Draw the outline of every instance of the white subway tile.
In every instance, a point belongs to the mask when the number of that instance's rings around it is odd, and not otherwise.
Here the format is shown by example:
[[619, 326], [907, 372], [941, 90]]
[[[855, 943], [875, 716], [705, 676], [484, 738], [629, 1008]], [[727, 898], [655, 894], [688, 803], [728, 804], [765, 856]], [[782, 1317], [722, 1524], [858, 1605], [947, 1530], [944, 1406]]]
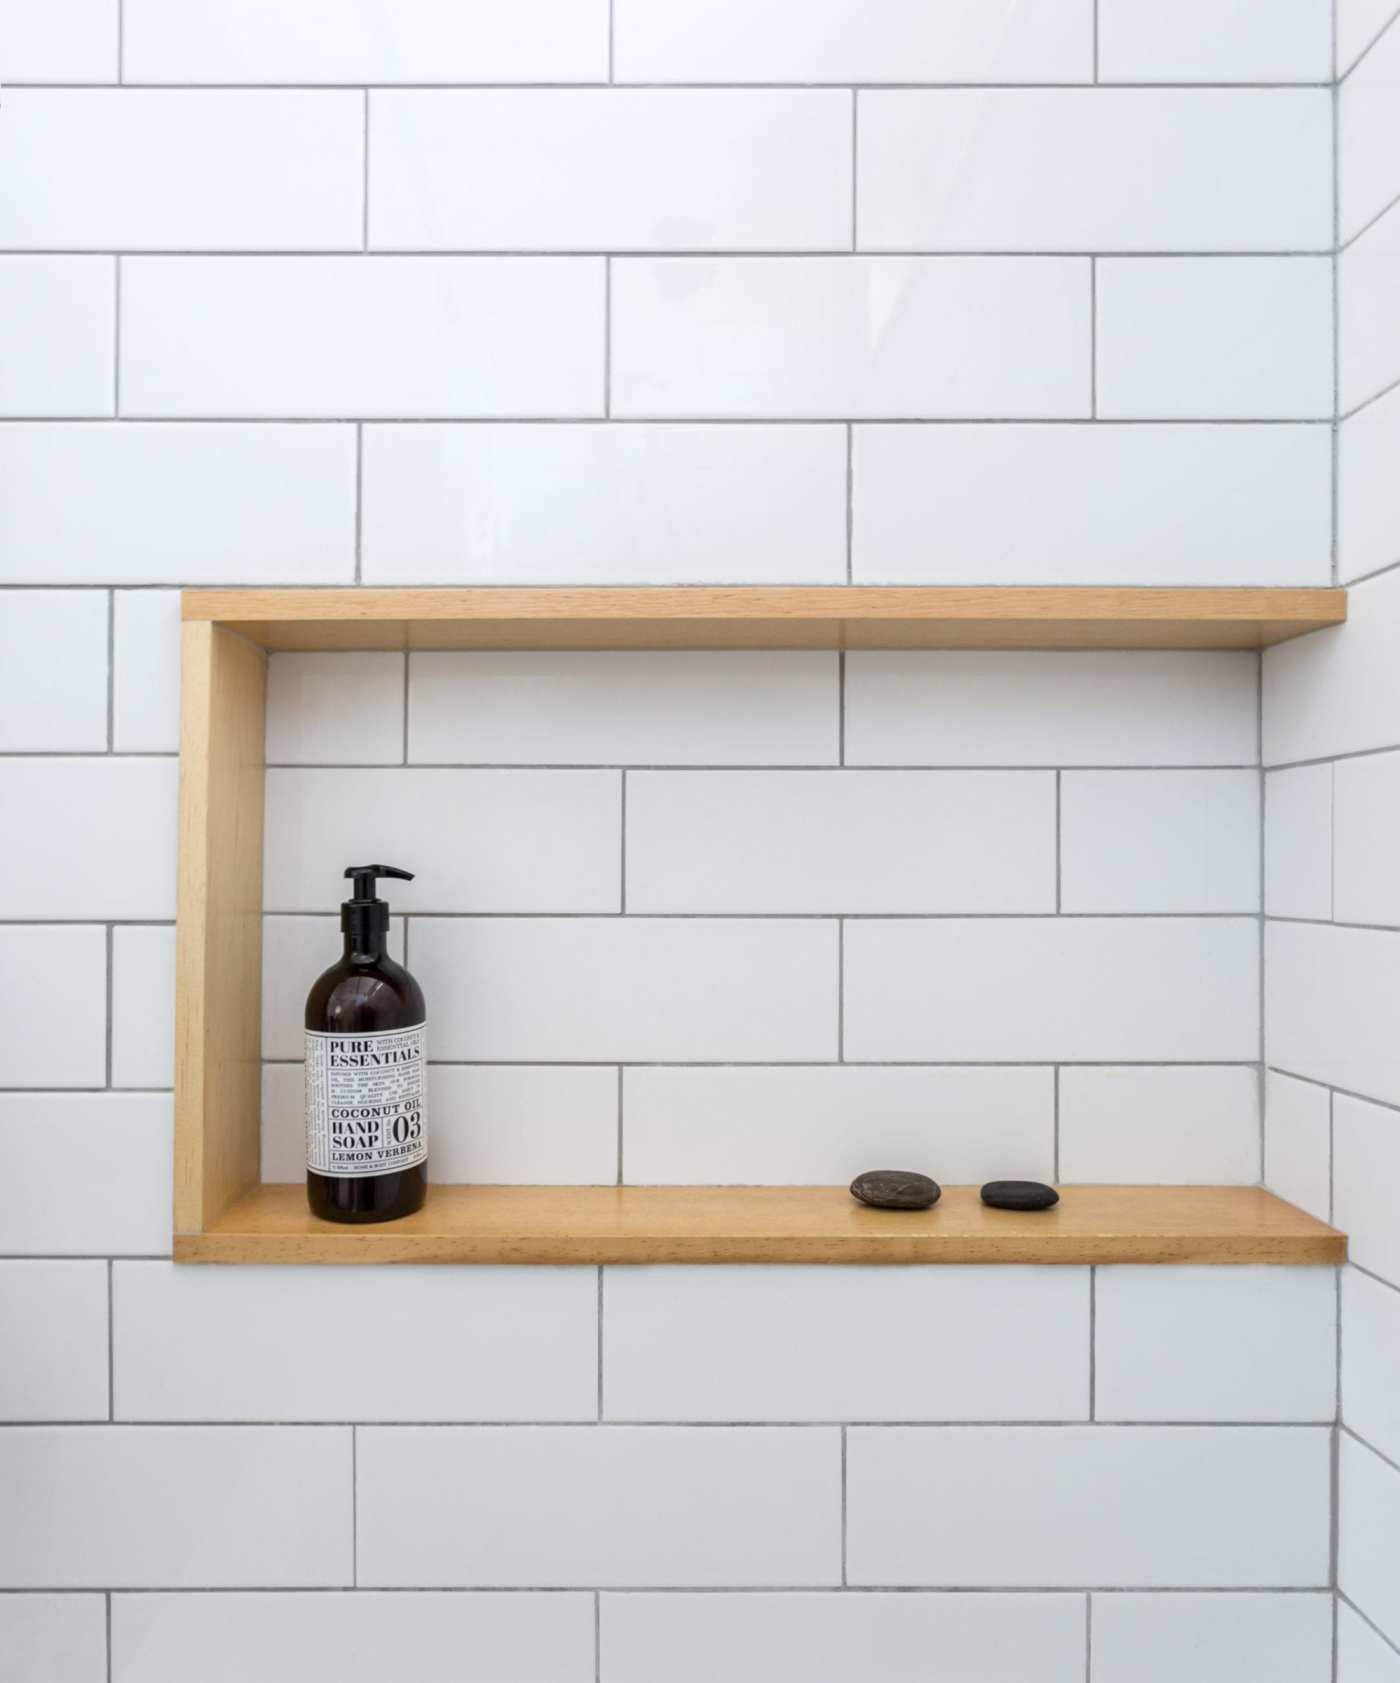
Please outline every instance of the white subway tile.
[[387, 1675], [413, 1679], [413, 1683], [593, 1683], [594, 1598], [584, 1594], [330, 1593], [319, 1594], [145, 1594], [114, 1597], [112, 1612], [112, 1683], [241, 1683], [253, 1676], [272, 1682], [295, 1676], [302, 1683], [381, 1683]]
[[[459, 1421], [471, 1419], [594, 1420], [597, 1403], [597, 1289], [593, 1270], [557, 1268], [467, 1270], [430, 1268], [368, 1270], [260, 1267], [202, 1270], [162, 1262], [121, 1264], [114, 1272], [115, 1417], [127, 1421]], [[170, 1361], [172, 1344], [183, 1352], [178, 1364]]]
[[1341, 1271], [1341, 1418], [1347, 1427], [1393, 1461], [1400, 1461], [1400, 1290], [1377, 1282], [1354, 1267]]
[[268, 771], [264, 900], [271, 911], [316, 911], [343, 897], [340, 872], [357, 857], [384, 859], [416, 872], [417, 881], [390, 884], [383, 892], [398, 911], [612, 911], [618, 909], [621, 871], [621, 781], [617, 772], [573, 770], [314, 769], [290, 768]]
[[1400, 1044], [1395, 1033], [1393, 1002], [1400, 997], [1400, 933], [1276, 922], [1266, 925], [1267, 1062], [1272, 1066], [1332, 1085], [1400, 1103]]
[[82, 249], [360, 249], [362, 232], [363, 96], [358, 92], [143, 90], [9, 89], [0, 121], [9, 166], [0, 180], [0, 247]]
[[6, 1032], [0, 1040], [0, 1088], [101, 1087], [106, 1080], [106, 937], [103, 928], [68, 925], [16, 925], [0, 928], [0, 965], [6, 975], [23, 979], [23, 986], [12, 989], [6, 1009]]
[[1334, 841], [1334, 916], [1341, 922], [1400, 925], [1400, 886], [1394, 879], [1394, 857], [1400, 842], [1400, 753], [1386, 753], [1335, 762]]
[[121, 926], [112, 931], [112, 1083], [113, 1087], [170, 1088], [174, 1081], [175, 932], [173, 926]]
[[1338, 232], [1343, 242], [1354, 236], [1364, 225], [1400, 197], [1400, 100], [1400, 31], [1390, 27], [1341, 84], [1338, 93], [1338, 129], [1337, 144], [1339, 204]]
[[860, 426], [855, 429], [853, 567], [856, 582], [1201, 585], [1330, 583], [1331, 446], [1326, 429], [1304, 426], [1095, 424], [1091, 426], [1001, 425]]
[[1400, 1473], [1366, 1446], [1344, 1433], [1340, 1441], [1337, 1581], [1341, 1593], [1371, 1621], [1393, 1646], [1400, 1645], [1400, 1582], [1395, 1563], [1400, 1557]]
[[1338, 1093], [1333, 1100], [1334, 1128], [1334, 1223], [1349, 1236], [1349, 1259], [1400, 1288], [1400, 1231], [1394, 1218], [1400, 1193], [1400, 1113]]
[[[1136, 1067], [1062, 1069], [1060, 1073], [1060, 1176], [1064, 1181], [1094, 1184], [1254, 1184], [1260, 1175], [1259, 1080], [1257, 1067]], [[1242, 975], [1236, 986], [1252, 996], [1258, 980]], [[1242, 1044], [1235, 1055], [1249, 1055]], [[1198, 1000], [1204, 1012], [1213, 1008]]]
[[628, 1068], [624, 1073], [624, 1181], [645, 1184], [846, 1184], [874, 1161], [913, 1163], [954, 1184], [1030, 1175], [1050, 1181], [1054, 1173], [1053, 1080], [1049, 1068], [954, 1068], [870, 1067], [842, 1064], [813, 1068]]
[[1179, 1683], [1188, 1676], [1195, 1683], [1238, 1683], [1245, 1677], [1269, 1678], [1270, 1683], [1320, 1683], [1330, 1675], [1332, 1656], [1332, 1606], [1329, 1594], [1095, 1595], [1092, 1628], [1094, 1683]]
[[1337, 1683], [1400, 1683], [1400, 1652], [1387, 1642], [1344, 1602], [1339, 1602], [1337, 1610], [1338, 1621], [1337, 1642]]
[[[354, 569], [355, 445], [352, 427], [180, 426], [82, 423], [71, 425], [0, 425], [0, 578], [8, 582], [65, 583], [350, 583]], [[164, 665], [152, 677], [165, 690]]]
[[0, 1263], [0, 1343], [7, 1355], [0, 1376], [0, 1419], [7, 1421], [58, 1421], [107, 1420], [108, 1414], [108, 1266], [102, 1261], [7, 1261]]
[[[263, 919], [261, 1052], [264, 1058], [301, 1060], [304, 1053], [304, 1003], [314, 981], [341, 958], [344, 943], [337, 913], [328, 904], [337, 895], [343, 896], [350, 885], [338, 882], [333, 869], [327, 877], [327, 912], [310, 917], [270, 916]], [[404, 920], [392, 916], [386, 946], [391, 957], [402, 964], [404, 958]], [[301, 1072], [297, 1072], [298, 1100], [300, 1104]]]
[[434, 1006], [434, 1055], [453, 1059], [515, 1061], [809, 1061], [837, 1055], [837, 929], [829, 920], [531, 919], [425, 919], [413, 924], [411, 962]]
[[115, 413], [116, 335], [116, 262], [106, 257], [13, 256], [0, 258], [0, 414], [11, 416], [109, 416]]
[[1400, 479], [1392, 470], [1400, 452], [1400, 389], [1376, 401], [1341, 423], [1338, 433], [1338, 562], [1341, 581], [1346, 582], [1400, 562]]
[[1338, 269], [1339, 327], [1339, 395], [1343, 415], [1400, 379], [1400, 318], [1394, 308], [1394, 299], [1400, 283], [1400, 205], [1390, 209], [1340, 254]]
[[[828, 250], [849, 245], [852, 213], [852, 95], [845, 90], [619, 89], [478, 90], [374, 93], [370, 101], [369, 244], [375, 249], [582, 250]], [[491, 169], [472, 167], [489, 156]]]
[[658, 0], [617, 0], [614, 19], [616, 76], [623, 81], [812, 82], [1092, 80], [1093, 74], [1093, 21], [1090, 0], [1064, 0], [998, 13], [975, 0], [941, 0], [933, 5], [916, 0]]
[[158, 752], [179, 750], [181, 641], [180, 592], [171, 590], [119, 591], [114, 594], [113, 703], [114, 746], [120, 752]]
[[848, 1579], [852, 1585], [943, 1585], [961, 1587], [1325, 1587], [1329, 1577], [1330, 1431], [1321, 1428], [1075, 1427], [852, 1428], [847, 1433]]
[[845, 928], [845, 1055], [855, 1060], [997, 1061], [1002, 1060], [1187, 1060], [1214, 1062], [1258, 1056], [1258, 928], [1252, 919], [1081, 919], [1029, 918], [852, 921]]
[[614, 424], [368, 426], [364, 438], [364, 579], [375, 584], [702, 583], [840, 583], [845, 579], [846, 513], [846, 439], [842, 427]]
[[976, 1678], [978, 1683], [1081, 1683], [1085, 1665], [1084, 1606], [1079, 1596], [916, 1594], [774, 1594], [760, 1595], [602, 1595], [601, 1604], [602, 1676], [610, 1683], [711, 1683], [814, 1683], [815, 1679], [862, 1678], [877, 1664], [881, 1683], [927, 1683], [932, 1655], [947, 1677]]
[[108, 602], [104, 592], [5, 591], [0, 626], [0, 752], [84, 751], [105, 749], [107, 737], [107, 660]]
[[26, 1526], [0, 1533], [0, 1583], [14, 1587], [187, 1588], [338, 1585], [348, 1582], [352, 1571], [351, 1430], [102, 1426], [98, 1427], [24, 1427], [0, 1434], [0, 1493], [7, 1511], [27, 1513]]
[[[260, 1180], [267, 1183], [301, 1182], [306, 1172], [306, 1148], [303, 1062], [290, 1063], [263, 1063], [261, 1074]], [[284, 1022], [283, 1031], [290, 1036], [294, 1023]]]
[[399, 765], [404, 757], [405, 655], [397, 652], [370, 651], [349, 653], [276, 652], [268, 662], [266, 754], [269, 764]]
[[0, 1093], [0, 1136], [9, 1192], [4, 1250], [17, 1255], [147, 1255], [169, 1253], [171, 1238], [171, 1101], [167, 1095], [84, 1093]]
[[1265, 1071], [1264, 1183], [1276, 1194], [1324, 1221], [1331, 1219], [1331, 1103], [1328, 1089], [1269, 1070]]
[[547, 82], [603, 79], [608, 73], [608, 17], [606, 0], [476, 0], [467, 7], [450, 0], [240, 0], [235, 13], [221, 0], [127, 0], [125, 18], [125, 69], [130, 78], [151, 81], [314, 83]]
[[1246, 765], [1257, 758], [1257, 664], [1248, 654], [1182, 652], [855, 651], [846, 659], [846, 761], [850, 765]]
[[7, 863], [0, 889], [0, 915], [19, 917], [173, 918], [175, 911], [175, 844], [178, 767], [174, 758], [79, 757], [47, 760], [34, 758], [0, 761], [0, 854]]
[[1253, 770], [1207, 770], [1203, 771], [1065, 771], [1060, 782], [1061, 909], [1067, 912], [1182, 912], [1213, 913], [1257, 911], [1260, 904], [1260, 774]]
[[1331, 7], [1327, 0], [1236, 0], [1223, 6], [1219, 0], [1179, 0], [1166, 7], [1153, 0], [1100, 0], [1098, 11], [1098, 77], [1105, 82], [1328, 82], [1332, 75]]
[[359, 1582], [374, 1586], [734, 1586], [837, 1585], [841, 1574], [841, 1444], [835, 1428], [585, 1428], [365, 1428], [358, 1433]]
[[1336, 8], [1337, 54], [1336, 70], [1339, 76], [1344, 76], [1364, 51], [1368, 49], [1400, 12], [1393, 0], [1338, 0]]
[[838, 658], [828, 651], [628, 650], [589, 652], [492, 651], [417, 652], [410, 659], [409, 757], [412, 761], [573, 764], [817, 764], [836, 765], [839, 754]]
[[1330, 1268], [1261, 1266], [1226, 1268], [1188, 1267], [1108, 1267], [1095, 1270], [1095, 1419], [1104, 1421], [1263, 1422], [1332, 1422], [1336, 1413], [1336, 1277]]
[[14, 1683], [108, 1683], [107, 1662], [106, 1598], [100, 1595], [52, 1594], [7, 1594], [0, 1598], [0, 1648]]
[[1083, 1420], [1089, 1413], [1089, 1278], [1085, 1268], [611, 1268], [604, 1278], [603, 1416], [610, 1420], [764, 1421], [881, 1420]]
[[1182, 251], [1323, 250], [1331, 245], [1330, 93], [1322, 88], [1288, 92], [1267, 89], [1079, 90], [938, 89], [865, 92], [859, 98], [858, 244], [862, 250], [897, 249], [1056, 251]]
[[623, 258], [612, 265], [612, 408], [622, 416], [801, 418], [1086, 417], [1089, 412], [1089, 278], [1087, 262], [1071, 258]]
[[9, 86], [25, 82], [112, 82], [118, 78], [119, 0], [0, 0], [0, 83]]
[[601, 258], [380, 257], [352, 259], [287, 256], [282, 258], [130, 259], [123, 268], [122, 411], [135, 416], [286, 417], [320, 418], [480, 415], [598, 415], [603, 409], [604, 290]]
[[1108, 417], [1294, 419], [1331, 417], [1333, 397], [1332, 332], [1332, 259], [1322, 257], [1138, 258], [1099, 261], [1096, 273], [1096, 413]]
[[1268, 773], [1264, 779], [1265, 904], [1268, 914], [1279, 917], [1330, 919], [1332, 915], [1333, 877], [1333, 768], [1331, 764], [1301, 766]]
[[910, 913], [1054, 911], [1055, 907], [1055, 781], [1050, 772], [911, 772], [836, 770], [828, 771], [638, 772], [628, 778], [627, 835], [627, 906], [631, 911], [703, 913]]

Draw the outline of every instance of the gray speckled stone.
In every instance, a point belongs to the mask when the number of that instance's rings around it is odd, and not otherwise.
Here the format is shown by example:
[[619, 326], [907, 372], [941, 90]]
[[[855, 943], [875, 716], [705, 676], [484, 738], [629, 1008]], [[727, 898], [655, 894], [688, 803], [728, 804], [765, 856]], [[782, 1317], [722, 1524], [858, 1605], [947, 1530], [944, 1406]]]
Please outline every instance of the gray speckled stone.
[[919, 1210], [931, 1207], [941, 1196], [941, 1187], [928, 1176], [913, 1171], [891, 1170], [864, 1171], [851, 1182], [849, 1191], [857, 1200], [873, 1207], [888, 1209]]
[[1059, 1202], [1059, 1194], [1049, 1185], [1032, 1181], [1005, 1180], [990, 1182], [981, 1188], [982, 1203], [994, 1208], [1022, 1211], [1041, 1211], [1052, 1207]]

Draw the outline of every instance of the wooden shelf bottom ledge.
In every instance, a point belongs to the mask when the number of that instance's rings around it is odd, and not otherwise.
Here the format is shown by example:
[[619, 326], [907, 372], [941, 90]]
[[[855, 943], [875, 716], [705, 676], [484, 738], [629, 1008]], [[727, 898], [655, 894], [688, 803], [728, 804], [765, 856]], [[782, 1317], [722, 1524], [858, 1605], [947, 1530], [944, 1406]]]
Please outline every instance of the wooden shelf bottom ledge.
[[1347, 1255], [1344, 1235], [1258, 1187], [1067, 1187], [1054, 1211], [1032, 1214], [986, 1209], [975, 1187], [947, 1187], [939, 1204], [926, 1212], [885, 1212], [861, 1207], [840, 1187], [682, 1187], [436, 1186], [422, 1211], [398, 1222], [359, 1226], [326, 1223], [311, 1217], [301, 1185], [263, 1185], [240, 1201], [208, 1231], [174, 1237], [174, 1260], [232, 1264], [662, 1264], [787, 1263], [810, 1264], [1340, 1264]]

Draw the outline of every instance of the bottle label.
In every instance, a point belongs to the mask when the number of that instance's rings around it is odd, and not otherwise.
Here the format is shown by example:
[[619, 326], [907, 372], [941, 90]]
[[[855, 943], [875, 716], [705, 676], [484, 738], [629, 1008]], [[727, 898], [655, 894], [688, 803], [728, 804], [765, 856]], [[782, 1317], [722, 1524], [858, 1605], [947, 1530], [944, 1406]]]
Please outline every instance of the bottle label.
[[351, 1035], [305, 1031], [305, 1095], [308, 1168], [326, 1176], [356, 1178], [403, 1170], [425, 1162], [427, 1154], [427, 1123], [425, 1097], [425, 1023], [404, 1029]]

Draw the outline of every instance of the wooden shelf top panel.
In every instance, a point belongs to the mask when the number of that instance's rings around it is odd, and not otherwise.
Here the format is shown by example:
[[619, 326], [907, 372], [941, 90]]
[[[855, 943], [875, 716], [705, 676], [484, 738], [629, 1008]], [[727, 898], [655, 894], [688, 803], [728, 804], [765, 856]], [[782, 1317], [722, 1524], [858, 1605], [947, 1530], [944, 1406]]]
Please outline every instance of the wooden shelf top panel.
[[1256, 649], [1341, 622], [1346, 616], [1346, 591], [1332, 588], [1096, 588], [838, 586], [790, 588], [736, 587], [204, 590], [185, 591], [182, 616], [188, 621], [215, 621], [272, 650], [501, 648], [536, 649], [681, 648]]
[[1069, 1187], [1053, 1211], [1031, 1214], [986, 1209], [975, 1187], [947, 1187], [939, 1204], [924, 1213], [865, 1209], [841, 1187], [683, 1187], [437, 1186], [422, 1211], [398, 1222], [360, 1226], [325, 1223], [311, 1216], [300, 1184], [259, 1186], [205, 1233], [175, 1236], [176, 1261], [231, 1263], [378, 1264], [382, 1263], [555, 1264], [764, 1263], [840, 1264], [997, 1263], [1339, 1264], [1346, 1259], [1344, 1235], [1257, 1187]]

